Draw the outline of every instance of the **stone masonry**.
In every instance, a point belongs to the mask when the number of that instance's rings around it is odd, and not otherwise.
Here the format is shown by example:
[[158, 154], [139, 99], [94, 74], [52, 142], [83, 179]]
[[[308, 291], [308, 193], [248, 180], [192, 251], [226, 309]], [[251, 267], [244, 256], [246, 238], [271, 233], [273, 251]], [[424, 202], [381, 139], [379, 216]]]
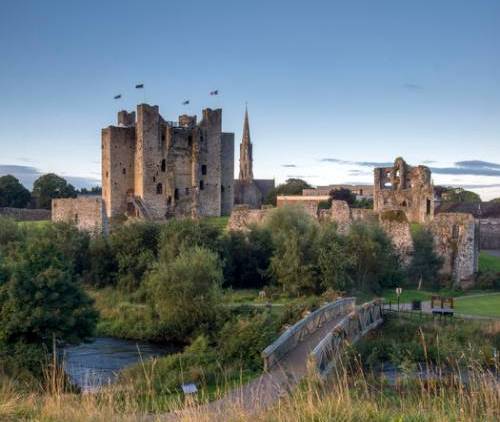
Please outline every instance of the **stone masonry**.
[[59, 221], [75, 224], [77, 228], [93, 233], [107, 233], [107, 219], [105, 219], [103, 202], [101, 196], [90, 195], [88, 196], [82, 196], [75, 198], [61, 198], [52, 200], [52, 221], [56, 222]]
[[431, 221], [434, 215], [434, 191], [431, 179], [431, 172], [429, 168], [421, 165], [414, 167], [410, 166], [399, 156], [395, 161], [392, 167], [374, 169], [374, 211], [379, 212], [386, 210], [402, 210], [406, 215], [408, 219], [411, 223], [426, 223]]
[[229, 215], [233, 206], [234, 152], [234, 134], [222, 132], [222, 109], [204, 109], [202, 119], [198, 124], [196, 116], [181, 115], [177, 122], [167, 121], [160, 115], [158, 106], [139, 104], [136, 112], [122, 111], [118, 113], [118, 125], [102, 129], [102, 174], [103, 198], [106, 216], [110, 218], [123, 215], [159, 220], [171, 217], [198, 216], [214, 216]]

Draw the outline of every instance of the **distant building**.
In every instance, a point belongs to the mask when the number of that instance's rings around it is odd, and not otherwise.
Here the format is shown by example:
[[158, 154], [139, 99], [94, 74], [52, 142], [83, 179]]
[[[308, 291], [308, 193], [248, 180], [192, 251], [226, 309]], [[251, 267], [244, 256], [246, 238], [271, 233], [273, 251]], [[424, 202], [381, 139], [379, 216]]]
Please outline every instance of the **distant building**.
[[272, 179], [254, 179], [253, 172], [253, 146], [251, 142], [249, 124], [248, 111], [246, 108], [245, 112], [242, 141], [240, 145], [240, 164], [239, 179], [234, 181], [234, 203], [238, 205], [246, 204], [251, 208], [260, 208], [268, 194], [275, 186], [275, 181]]
[[335, 190], [346, 189], [350, 190], [354, 194], [356, 195], [356, 199], [373, 199], [373, 185], [368, 185], [338, 184], [332, 184], [327, 186], [319, 186], [315, 188], [307, 189], [303, 189], [302, 194], [304, 196], [316, 196], [329, 195], [331, 191]]

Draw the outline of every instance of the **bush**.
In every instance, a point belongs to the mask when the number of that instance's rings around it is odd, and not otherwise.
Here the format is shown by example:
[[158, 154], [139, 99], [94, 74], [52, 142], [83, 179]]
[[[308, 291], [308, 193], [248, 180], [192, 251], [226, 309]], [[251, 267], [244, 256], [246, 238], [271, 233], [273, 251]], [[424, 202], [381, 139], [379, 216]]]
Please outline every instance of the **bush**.
[[118, 286], [127, 291], [133, 291], [139, 287], [146, 272], [151, 268], [155, 261], [158, 254], [158, 246], [159, 242], [160, 228], [157, 223], [145, 222], [136, 222], [123, 225], [114, 230], [110, 236], [109, 242], [118, 268], [117, 272]]
[[216, 320], [217, 306], [220, 300], [220, 286], [222, 282], [222, 271], [218, 256], [214, 253], [204, 248], [196, 247], [189, 249], [184, 249], [173, 261], [166, 263], [161, 262], [148, 276], [148, 289], [151, 301], [162, 328], [165, 339], [180, 341], [185, 341], [196, 332], [207, 332]]
[[412, 234], [413, 239], [414, 251], [413, 256], [407, 271], [409, 279], [415, 284], [418, 284], [421, 280], [426, 285], [435, 288], [440, 287], [440, 277], [439, 272], [443, 264], [443, 259], [434, 252], [434, 242], [432, 234], [428, 229], [421, 229], [419, 230], [414, 230]]

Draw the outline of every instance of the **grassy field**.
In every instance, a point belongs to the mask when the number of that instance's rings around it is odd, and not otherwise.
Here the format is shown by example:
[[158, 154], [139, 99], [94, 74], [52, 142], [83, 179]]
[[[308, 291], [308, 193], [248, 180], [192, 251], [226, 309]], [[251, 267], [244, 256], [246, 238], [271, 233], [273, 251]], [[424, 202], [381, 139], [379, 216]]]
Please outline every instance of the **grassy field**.
[[215, 227], [219, 228], [224, 231], [225, 230], [226, 230], [229, 219], [229, 217], [227, 216], [223, 216], [221, 217], [205, 217], [204, 220]]
[[500, 318], [500, 292], [475, 296], [458, 298], [455, 302], [455, 308], [458, 313], [469, 315], [474, 315]]
[[479, 262], [479, 269], [481, 272], [485, 272], [489, 271], [496, 272], [500, 273], [500, 257], [495, 256], [491, 255], [486, 252], [482, 251], [481, 253], [480, 251]]

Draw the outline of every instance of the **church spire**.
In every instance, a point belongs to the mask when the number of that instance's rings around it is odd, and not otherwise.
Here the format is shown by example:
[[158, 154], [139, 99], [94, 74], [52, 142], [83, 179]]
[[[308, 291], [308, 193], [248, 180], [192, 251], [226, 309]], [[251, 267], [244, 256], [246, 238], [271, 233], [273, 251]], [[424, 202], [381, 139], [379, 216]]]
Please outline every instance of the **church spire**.
[[240, 145], [240, 170], [239, 177], [240, 181], [250, 182], [253, 181], [253, 166], [252, 145], [250, 137], [249, 121], [248, 116], [248, 111], [246, 106], [245, 113], [243, 130], [242, 141]]

